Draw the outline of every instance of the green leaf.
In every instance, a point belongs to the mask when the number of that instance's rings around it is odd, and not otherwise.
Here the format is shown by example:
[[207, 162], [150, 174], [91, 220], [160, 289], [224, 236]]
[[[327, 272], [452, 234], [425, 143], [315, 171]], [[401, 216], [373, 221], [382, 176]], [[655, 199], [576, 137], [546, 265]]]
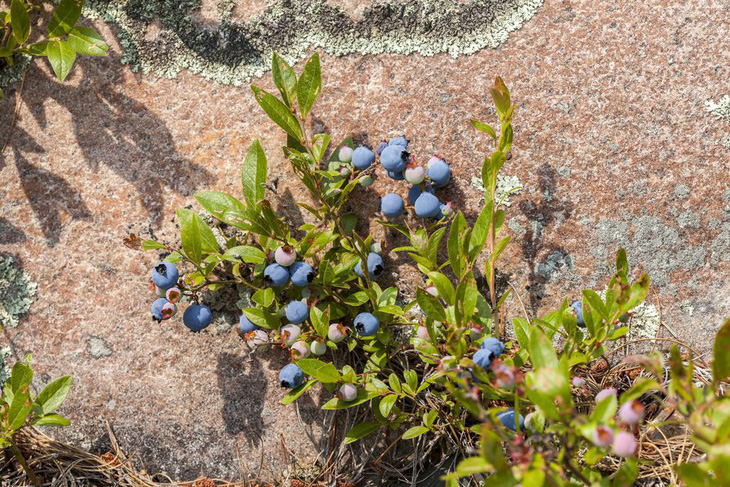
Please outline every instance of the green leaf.
[[486, 473], [493, 470], [492, 466], [487, 461], [487, 460], [481, 457], [470, 457], [472, 458], [467, 458], [461, 461], [456, 468], [456, 474], [461, 477], [463, 477], [481, 473]]
[[608, 424], [611, 419], [616, 415], [618, 400], [614, 394], [609, 394], [608, 396], [597, 403], [590, 416], [590, 420], [598, 424]]
[[278, 328], [280, 324], [280, 320], [278, 316], [264, 309], [256, 308], [244, 308], [242, 311], [247, 317], [251, 321], [256, 325], [268, 329], [274, 329]]
[[288, 63], [281, 58], [275, 51], [272, 56], [272, 75], [274, 82], [282, 96], [283, 99], [287, 106], [291, 106], [296, 96], [297, 79], [295, 73]]
[[346, 435], [344, 440], [344, 444], [349, 444], [357, 441], [363, 438], [376, 431], [380, 428], [380, 424], [375, 422], [364, 422], [356, 425], [348, 431]]
[[461, 211], [459, 211], [452, 222], [448, 239], [448, 243], [447, 247], [450, 264], [457, 277], [461, 277], [462, 273], [461, 245], [462, 239], [461, 231], [466, 227], [466, 221]]
[[11, 16], [11, 25], [13, 30], [13, 34], [18, 43], [22, 45], [29, 37], [31, 28], [29, 15], [24, 1], [19, 0], [12, 0], [10, 8]]
[[714, 383], [718, 384], [730, 377], [730, 319], [727, 319], [716, 335], [713, 348], [714, 356], [714, 360], [712, 366]]
[[255, 207], [265, 196], [265, 186], [267, 175], [267, 160], [262, 147], [257, 138], [250, 146], [241, 170], [241, 178], [244, 198], [250, 208]]
[[598, 313], [603, 320], [608, 320], [608, 311], [605, 304], [595, 291], [589, 290], [584, 290], [583, 293], [584, 300]]
[[251, 88], [254, 93], [256, 100], [268, 116], [289, 135], [299, 143], [302, 139], [302, 130], [298, 122], [290, 111], [288, 107], [274, 96], [267, 92], [251, 84]]
[[364, 403], [379, 395], [379, 393], [375, 391], [368, 391], [364, 389], [358, 389], [357, 396], [355, 400], [349, 402], [343, 401], [335, 397], [322, 406], [322, 410], [339, 410], [354, 407]]
[[38, 426], [67, 426], [71, 424], [70, 420], [57, 414], [50, 414], [35, 419], [31, 424]]
[[496, 141], [497, 137], [496, 133], [493, 128], [489, 125], [483, 122], [479, 121], [475, 119], [471, 119], [470, 121], [473, 127], [481, 131], [486, 133], [491, 136], [494, 141]]
[[244, 217], [247, 212], [246, 206], [240, 201], [227, 193], [206, 191], [197, 193], [194, 196], [200, 205], [210, 213], [217, 218], [223, 220], [226, 212], [231, 211], [235, 211], [244, 213]]
[[151, 240], [144, 240], [141, 245], [143, 250], [149, 250], [166, 249], [166, 246], [164, 244]]
[[281, 405], [287, 405], [293, 402], [309, 389], [315, 385], [319, 381], [312, 379], [303, 384], [298, 387], [293, 389], [287, 393], [281, 401]]
[[306, 64], [297, 84], [297, 98], [302, 118], [306, 118], [321, 90], [321, 71], [319, 55], [316, 51]]
[[59, 81], [63, 82], [69, 74], [74, 62], [76, 58], [76, 53], [67, 41], [53, 41], [48, 43], [47, 51], [47, 55], [52, 68]]
[[379, 410], [383, 417], [386, 418], [388, 417], [396, 402], [398, 398], [398, 396], [394, 394], [391, 394], [386, 396], [380, 401]]
[[55, 10], [49, 23], [47, 29], [49, 38], [60, 37], [69, 33], [73, 28], [79, 19], [83, 2], [80, 0], [62, 0]]
[[315, 377], [316, 378], [323, 383], [327, 384], [332, 383], [336, 383], [341, 380], [341, 376], [339, 372], [336, 367], [332, 364], [327, 363], [323, 367], [319, 368]]
[[197, 264], [201, 263], [203, 253], [215, 253], [219, 251], [218, 244], [212, 231], [206, 224], [201, 217], [192, 211], [182, 208], [177, 210], [177, 214], [181, 230], [181, 235], [182, 247], [187, 257]]
[[224, 253], [224, 257], [228, 257], [239, 258], [245, 262], [251, 264], [263, 264], [266, 260], [266, 254], [260, 249], [250, 246], [237, 246], [229, 249]]
[[617, 273], [621, 273], [624, 275], [628, 275], [629, 268], [627, 256], [625, 248], [620, 248], [617, 253], [616, 258], [616, 265]]
[[426, 292], [423, 289], [417, 288], [417, 302], [419, 306], [428, 317], [438, 321], [446, 321], [446, 315], [443, 307], [437, 298]]
[[72, 380], [68, 375], [55, 380], [46, 386], [37, 397], [35, 402], [40, 408], [42, 415], [46, 415], [57, 409], [63, 402], [66, 398], [71, 388]]
[[473, 262], [482, 250], [488, 236], [491, 223], [492, 213], [491, 203], [489, 203], [481, 211], [475, 223], [470, 237], [469, 254], [470, 261]]
[[429, 272], [428, 276], [436, 288], [440, 296], [449, 304], [454, 304], [455, 289], [453, 285], [449, 279], [443, 274], [433, 271], [435, 272]]
[[9, 382], [11, 391], [16, 394], [23, 389], [29, 388], [31, 382], [34, 374], [32, 368], [26, 363], [19, 361], [13, 365]]
[[93, 56], [105, 56], [109, 48], [100, 35], [93, 28], [87, 27], [75, 27], [68, 35], [68, 41], [71, 47], [79, 54]]
[[530, 333], [530, 340], [529, 349], [531, 362], [535, 368], [548, 367], [553, 368], [557, 367], [558, 361], [557, 355], [552, 344], [539, 327], [533, 327]]
[[264, 307], [268, 308], [273, 302], [275, 297], [275, 293], [272, 288], [268, 287], [269, 288], [260, 289], [254, 293], [251, 299], [257, 304]]
[[9, 427], [10, 430], [16, 430], [23, 426], [26, 422], [27, 417], [32, 407], [32, 403], [29, 397], [28, 389], [24, 388], [23, 390], [16, 391], [8, 411], [8, 415], [5, 422]]
[[687, 487], [710, 487], [716, 484], [707, 472], [695, 464], [687, 463], [675, 466], [674, 468], [683, 482]]
[[407, 439], [411, 439], [419, 436], [429, 431], [428, 427], [422, 426], [416, 426], [409, 429], [402, 435], [402, 439], [406, 440]]

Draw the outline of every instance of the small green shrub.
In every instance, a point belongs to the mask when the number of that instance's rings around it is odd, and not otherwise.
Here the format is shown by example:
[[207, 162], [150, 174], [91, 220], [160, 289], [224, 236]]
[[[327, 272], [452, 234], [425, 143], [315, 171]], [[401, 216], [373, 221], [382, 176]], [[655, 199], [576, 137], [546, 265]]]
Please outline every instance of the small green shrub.
[[[683, 465], [676, 471], [685, 479], [721, 479], [730, 431], [730, 411], [719, 386], [729, 373], [730, 321], [718, 335], [714, 387], [695, 385], [691, 360], [682, 360], [675, 347], [670, 358], [670, 382], [665, 375], [663, 358], [659, 353], [630, 358], [642, 373], [595, 397], [600, 388], [593, 375], [596, 366], [607, 362], [607, 344], [626, 336], [631, 310], [643, 302], [650, 287], [646, 274], [633, 281], [624, 249], [618, 251], [615, 269], [603, 297], [591, 289], [582, 292], [582, 303], [563, 302], [560, 308], [539, 318], [514, 317], [509, 331], [501, 308], [510, 291], [499, 293], [494, 277], [498, 259], [510, 242], [509, 236], [502, 236], [506, 216], [501, 201], [495, 200], [497, 174], [508, 159], [513, 139], [512, 122], [515, 108], [506, 85], [498, 77], [491, 90], [498, 119], [497, 128], [473, 119], [472, 125], [489, 136], [495, 147], [481, 165], [486, 204], [471, 226], [462, 212], [440, 211], [436, 219], [421, 219], [408, 215], [379, 222], [401, 233], [408, 243], [391, 251], [407, 254], [424, 277], [413, 298], [402, 304], [402, 290], [392, 286], [384, 289], [376, 282], [381, 273], [367, 273], [370, 254], [379, 252], [372, 235], [362, 236], [356, 230], [359, 214], [346, 211], [352, 193], [370, 185], [378, 164], [359, 170], [351, 163], [351, 138], [331, 148], [329, 134], [308, 135], [308, 115], [322, 88], [318, 54], [308, 60], [299, 78], [287, 63], [274, 53], [271, 72], [280, 97], [252, 85], [255, 98], [267, 114], [288, 136], [282, 151], [316, 203], [298, 203], [315, 221], [298, 227], [298, 239], [266, 198], [267, 159], [258, 140], [252, 143], [241, 171], [243, 199], [217, 192], [197, 193], [194, 198], [217, 222], [214, 229], [196, 212], [180, 208], [181, 247], [145, 240], [143, 248], [169, 251], [166, 261], [185, 267], [179, 283], [161, 265], [156, 267], [169, 282], [156, 289], [162, 296], [169, 286], [198, 303], [206, 291], [235, 285], [248, 288], [252, 305], [241, 309], [251, 347], [279, 344], [289, 349], [296, 367], [288, 366], [282, 384], [297, 386], [281, 400], [288, 405], [319, 383], [334, 396], [321, 407], [326, 410], [358, 408], [358, 420], [344, 436], [344, 443], [353, 443], [377, 432], [397, 437], [386, 452], [400, 442], [415, 439], [419, 454], [406, 462], [426, 463], [434, 448], [461, 460], [445, 478], [448, 485], [457, 485], [463, 478], [481, 479], [485, 485], [631, 485], [650, 461], [642, 458], [648, 428], [644, 420], [647, 406], [674, 407], [679, 425], [693, 427], [692, 441], [709, 455], [704, 463]], [[290, 248], [314, 269], [311, 281], [305, 288], [286, 284], [275, 288], [268, 270], [277, 253]], [[283, 326], [289, 302], [305, 301], [310, 315], [301, 324]], [[380, 327], [357, 329], [360, 313], [373, 314]], [[196, 331], [208, 325], [209, 314], [190, 322], [187, 311], [183, 321]], [[475, 275], [476, 266], [482, 267], [488, 291], [482, 294]], [[172, 304], [157, 320], [168, 319], [176, 311]]]

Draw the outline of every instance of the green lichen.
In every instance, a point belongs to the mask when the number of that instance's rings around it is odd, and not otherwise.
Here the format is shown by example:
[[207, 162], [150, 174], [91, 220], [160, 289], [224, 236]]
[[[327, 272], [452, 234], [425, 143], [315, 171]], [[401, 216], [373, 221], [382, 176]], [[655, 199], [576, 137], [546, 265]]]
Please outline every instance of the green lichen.
[[[730, 95], [724, 95], [719, 101], [709, 100], [705, 101], [705, 109], [717, 119], [725, 122], [730, 123]], [[718, 142], [726, 148], [730, 149], [730, 134], [729, 136]]]
[[293, 62], [303, 58], [310, 49], [318, 49], [333, 55], [397, 53], [432, 56], [438, 53], [448, 53], [454, 56], [471, 54], [485, 48], [494, 48], [505, 42], [511, 32], [518, 29], [537, 12], [544, 0], [474, 0], [467, 2], [452, 0], [393, 0], [377, 2], [366, 8], [361, 18], [354, 20], [343, 8], [329, 3], [325, 0], [279, 0], [269, 3], [262, 13], [243, 22], [231, 21], [232, 1], [225, 0], [219, 4], [219, 23], [215, 28], [199, 25], [192, 15], [201, 8], [201, 0], [87, 0], [84, 14], [114, 23], [118, 28], [120, 44], [124, 50], [122, 62], [131, 64], [133, 69], [165, 77], [173, 77], [185, 69], [220, 83], [240, 85], [268, 71], [272, 51], [276, 50], [287, 60]]
[[14, 327], [18, 325], [20, 317], [28, 311], [35, 295], [38, 285], [32, 282], [29, 275], [15, 266], [11, 257], [4, 258], [0, 257], [0, 324], [4, 327]]
[[8, 66], [4, 61], [0, 61], [0, 89], [4, 88], [20, 80], [21, 79], [26, 68], [32, 59], [30, 56], [18, 55], [14, 57], [14, 62], [12, 66]]

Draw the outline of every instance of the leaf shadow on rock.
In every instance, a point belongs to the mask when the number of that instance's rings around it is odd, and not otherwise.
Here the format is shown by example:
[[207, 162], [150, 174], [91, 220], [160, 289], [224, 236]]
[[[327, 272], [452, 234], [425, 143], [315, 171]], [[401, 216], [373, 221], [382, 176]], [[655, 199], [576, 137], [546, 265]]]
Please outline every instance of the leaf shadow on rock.
[[557, 223], [561, 223], [572, 216], [573, 204], [569, 202], [559, 200], [555, 196], [557, 191], [556, 170], [548, 164], [542, 164], [538, 170], [538, 182], [542, 201], [536, 201], [525, 199], [520, 201], [518, 207], [530, 224], [521, 240], [521, 248], [528, 265], [528, 284], [526, 288], [529, 292], [529, 300], [530, 312], [536, 314], [545, 295], [545, 285], [547, 281], [540, 271], [540, 267], [547, 258], [544, 254], [559, 251], [564, 255], [568, 255], [562, 247], [545, 243], [544, 236], [548, 226]]
[[0, 217], [0, 245], [15, 244], [24, 242], [28, 239], [25, 234], [21, 229], [14, 225], [7, 219], [3, 217]]
[[[124, 84], [123, 69], [118, 55], [113, 54], [104, 59], [80, 60], [75, 69], [83, 81], [76, 86], [68, 82], [62, 86], [49, 74], [35, 66], [30, 67], [25, 85], [32, 86], [23, 93], [24, 113], [28, 111], [42, 128], [51, 123], [58, 123], [47, 119], [45, 107], [51, 100], [67, 110], [73, 120], [72, 129], [84, 162], [94, 172], [104, 165], [136, 188], [138, 195], [153, 224], [162, 224], [165, 188], [189, 197], [197, 188], [211, 182], [211, 175], [204, 167], [192, 163], [177, 152], [173, 135], [162, 120], [143, 103], [125, 95], [120, 87]], [[14, 150], [22, 152], [43, 152], [26, 134], [25, 140], [13, 142]], [[57, 242], [57, 235], [46, 236], [51, 244]], [[47, 176], [59, 179], [49, 171], [43, 171]], [[80, 200], [76, 191], [74, 197]]]
[[262, 414], [268, 388], [268, 382], [261, 360], [254, 356], [251, 361], [240, 355], [224, 353], [218, 357], [217, 369], [218, 385], [224, 402], [222, 413], [227, 433], [235, 435], [242, 433], [249, 442], [257, 446], [261, 444], [262, 437], [265, 427]]

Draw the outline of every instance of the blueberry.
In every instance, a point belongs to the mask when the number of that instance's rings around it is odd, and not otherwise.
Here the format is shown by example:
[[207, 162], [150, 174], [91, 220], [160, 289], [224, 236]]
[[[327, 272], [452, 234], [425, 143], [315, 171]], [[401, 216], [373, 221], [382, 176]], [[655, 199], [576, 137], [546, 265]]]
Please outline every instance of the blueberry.
[[370, 175], [364, 175], [366, 176], [362, 176], [359, 180], [359, 183], [361, 186], [366, 188], [371, 186], [374, 182], [374, 178]]
[[405, 147], [398, 145], [390, 145], [384, 149], [381, 155], [380, 161], [386, 171], [400, 172], [405, 169], [410, 156]]
[[[408, 195], [408, 199], [411, 205], [415, 205], [415, 203], [424, 190], [422, 190], [420, 186], [414, 184], [409, 190]], [[431, 194], [435, 194], [433, 187], [429, 185], [425, 185], [425, 192]]]
[[423, 192], [417, 199], [414, 205], [417, 216], [421, 218], [434, 218], [440, 214], [440, 203], [437, 197], [427, 192]]
[[291, 281], [295, 285], [300, 287], [304, 287], [311, 283], [315, 277], [315, 273], [310, 265], [304, 262], [295, 262], [290, 268]]
[[341, 162], [350, 162], [352, 159], [353, 153], [353, 149], [348, 146], [342, 146], [339, 150], [338, 157]]
[[275, 257], [276, 263], [283, 267], [288, 267], [292, 265], [295, 261], [297, 255], [295, 250], [292, 246], [288, 245], [283, 245], [278, 248], [275, 253]]
[[245, 334], [255, 330], [259, 328], [259, 327], [249, 320], [245, 314], [242, 314], [239, 320], [239, 328], [242, 333]]
[[384, 140], [383, 139], [378, 145], [376, 149], [377, 154], [380, 156], [385, 148], [388, 146], [388, 142]]
[[280, 337], [282, 341], [285, 345], [290, 346], [297, 341], [301, 333], [301, 329], [298, 325], [294, 324], [288, 324], [280, 328]]
[[410, 183], [415, 185], [419, 184], [424, 181], [425, 177], [425, 170], [423, 166], [419, 165], [410, 165], [405, 169], [404, 174], [405, 179]]
[[165, 319], [162, 314], [163, 308], [169, 301], [164, 298], [158, 298], [152, 303], [151, 308], [151, 312], [153, 319], [159, 322], [163, 321]]
[[354, 401], [357, 397], [357, 388], [354, 384], [346, 383], [342, 385], [337, 393], [337, 397], [341, 400], [347, 402]]
[[355, 329], [360, 336], [371, 336], [375, 335], [378, 330], [380, 325], [378, 320], [375, 316], [370, 313], [361, 313], [356, 316], [354, 321], [354, 325]]
[[427, 171], [428, 176], [434, 184], [437, 189], [444, 186], [449, 182], [451, 174], [449, 165], [443, 160], [439, 160], [431, 164]]
[[264, 280], [266, 283], [275, 287], [279, 287], [284, 285], [288, 282], [289, 278], [289, 271], [284, 267], [276, 263], [272, 263], [265, 268], [264, 273]]
[[178, 270], [175, 265], [169, 262], [163, 261], [155, 265], [152, 274], [152, 279], [155, 285], [161, 289], [166, 290], [176, 285], [178, 281], [179, 275]]
[[[517, 431], [516, 422], [516, 415], [514, 409], [511, 408], [506, 411], [499, 413], [497, 416], [503, 426], [513, 431]], [[520, 430], [524, 429], [524, 417], [520, 414], [517, 419], [517, 422], [519, 425]]]
[[354, 150], [351, 157], [353, 166], [359, 170], [365, 170], [371, 166], [375, 159], [375, 155], [373, 151], [369, 148], [365, 146], [360, 146]]
[[481, 345], [481, 349], [489, 351], [492, 354], [491, 359], [495, 359], [499, 357], [503, 353], [506, 348], [504, 344], [494, 337], [488, 337], [482, 341]]
[[286, 307], [286, 317], [288, 321], [294, 324], [298, 324], [302, 323], [308, 319], [309, 315], [309, 309], [306, 304], [300, 301], [291, 301]]
[[282, 368], [279, 375], [279, 378], [281, 386], [287, 388], [295, 388], [301, 385], [303, 381], [304, 377], [304, 373], [297, 365], [293, 364], [288, 364]]
[[185, 311], [183, 317], [183, 322], [186, 327], [195, 332], [201, 331], [209, 325], [212, 318], [210, 309], [204, 305], [195, 304], [188, 307]]
[[396, 171], [387, 171], [388, 176], [392, 179], [398, 181], [403, 180], [405, 179], [404, 172], [405, 171], [394, 172]]
[[493, 354], [490, 350], [485, 349], [481, 349], [474, 353], [472, 360], [475, 364], [484, 369], [488, 369], [490, 367]]
[[[375, 253], [371, 252], [368, 256], [367, 260], [367, 264], [368, 272], [370, 279], [377, 279], [381, 275], [384, 268], [384, 264], [381, 256]], [[362, 270], [361, 262], [358, 262], [357, 266], [354, 269], [354, 271], [359, 277], [364, 278]]]
[[386, 195], [382, 197], [381, 202], [381, 210], [384, 215], [389, 218], [397, 217], [402, 214], [404, 207], [404, 203], [402, 199], [399, 195], [391, 193]]
[[392, 138], [388, 143], [389, 146], [401, 146], [405, 148], [407, 148], [409, 141], [404, 137], [406, 136], [397, 136], [399, 137]]
[[577, 325], [581, 327], [586, 327], [585, 323], [583, 313], [582, 301], [576, 300], [571, 305], [577, 321]]

